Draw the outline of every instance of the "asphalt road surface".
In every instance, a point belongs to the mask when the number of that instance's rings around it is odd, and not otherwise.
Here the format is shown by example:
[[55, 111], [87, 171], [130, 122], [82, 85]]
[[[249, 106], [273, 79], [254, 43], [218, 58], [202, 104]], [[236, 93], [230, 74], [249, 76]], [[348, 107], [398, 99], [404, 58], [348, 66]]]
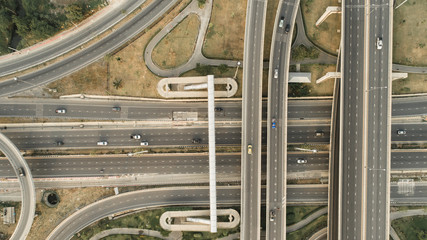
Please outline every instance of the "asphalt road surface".
[[[149, 146], [206, 146], [208, 143], [208, 132], [207, 127], [203, 128], [199, 127], [160, 128], [109, 128], [101, 126], [87, 127], [83, 129], [70, 127], [42, 128], [35, 130], [9, 128], [1, 131], [11, 139], [20, 150], [30, 149], [83, 148], [141, 147], [141, 141], [148, 141]], [[293, 126], [288, 128], [288, 139], [289, 143], [329, 143], [329, 126]], [[237, 127], [222, 127], [216, 129], [216, 144], [221, 145], [237, 145], [241, 143], [241, 128]], [[316, 137], [315, 132], [319, 130], [325, 132], [325, 136]], [[108, 146], [98, 146], [97, 141], [108, 141]], [[140, 140], [131, 139], [130, 136], [136, 134], [142, 135]], [[267, 129], [263, 128], [261, 138], [265, 141]], [[197, 144], [191, 143], [194, 138], [201, 139], [201, 143]], [[61, 141], [64, 145], [56, 145]]]
[[[391, 67], [392, 49], [390, 45], [392, 42], [390, 38], [392, 29], [390, 18], [393, 2], [392, 0], [370, 0], [368, 9], [369, 27], [369, 40], [369, 49], [368, 70], [369, 79], [366, 87], [368, 96], [367, 109], [366, 133], [365, 138], [367, 148], [366, 164], [367, 168], [366, 175], [366, 202], [362, 203], [366, 212], [366, 217], [363, 222], [365, 231], [365, 239], [388, 239], [390, 226], [389, 215], [390, 210], [389, 206], [390, 156], [390, 125], [391, 119], [389, 119], [391, 107]], [[377, 40], [381, 38], [383, 42], [382, 49], [377, 49]]]
[[267, 206], [266, 213], [266, 239], [271, 239], [273, 240], [286, 238], [286, 229], [282, 226], [286, 226], [286, 195], [287, 163], [287, 141], [288, 93], [288, 84], [290, 53], [292, 38], [293, 28], [299, 3], [299, 0], [287, 0], [280, 1], [276, 14], [270, 59], [270, 67], [268, 87], [269, 104], [268, 108], [267, 129], [267, 197], [266, 202]]
[[[197, 112], [200, 120], [207, 119], [207, 102], [197, 103], [190, 102], [184, 104], [171, 102], [123, 101], [68, 100], [46, 99], [3, 99], [0, 103], [0, 117], [26, 117], [82, 119], [105, 120], [169, 120], [173, 118], [173, 112]], [[299, 119], [330, 118], [331, 114], [331, 100], [288, 100], [288, 119]], [[427, 97], [411, 97], [407, 98], [393, 98], [393, 116], [414, 116], [427, 115]], [[216, 106], [225, 109], [220, 113], [216, 113], [216, 120], [241, 120], [242, 109], [240, 100], [233, 102], [216, 102]], [[267, 119], [267, 104], [264, 100], [262, 109], [263, 115], [263, 119]], [[56, 114], [54, 110], [62, 108], [67, 110], [66, 114], [62, 115]], [[121, 107], [121, 112], [118, 113], [111, 110], [116, 106]]]
[[261, 160], [262, 122], [262, 88], [263, 66], [263, 54], [265, 27], [267, 4], [267, 0], [249, 0], [247, 4], [246, 17], [244, 47], [243, 74], [242, 109], [242, 142], [242, 161], [241, 165], [242, 177], [241, 202], [242, 200], [241, 213], [241, 239], [260, 239], [261, 203]]
[[339, 196], [341, 201], [339, 205], [340, 213], [339, 235], [336, 239], [362, 239], [366, 236], [363, 231], [365, 223], [364, 214], [366, 210], [364, 204], [364, 193], [363, 189], [365, 185], [363, 181], [364, 161], [364, 111], [366, 110], [364, 104], [364, 96], [365, 62], [364, 58], [365, 38], [365, 0], [348, 0], [343, 2], [342, 12], [343, 16], [343, 39], [341, 69], [342, 75], [341, 84], [341, 107], [340, 111], [341, 115], [340, 136], [340, 159], [341, 163], [340, 172], [340, 186]]

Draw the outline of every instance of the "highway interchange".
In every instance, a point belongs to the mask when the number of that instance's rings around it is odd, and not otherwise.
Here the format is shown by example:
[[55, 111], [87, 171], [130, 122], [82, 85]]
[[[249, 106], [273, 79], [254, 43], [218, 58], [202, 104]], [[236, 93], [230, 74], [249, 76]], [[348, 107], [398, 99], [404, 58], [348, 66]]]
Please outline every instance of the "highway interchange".
[[[261, 104], [260, 91], [256, 86], [260, 85], [262, 54], [262, 38], [253, 37], [253, 33], [264, 33], [266, 1], [251, 1], [248, 5], [248, 15], [247, 33], [252, 31], [251, 38], [245, 37], [245, 54], [244, 69], [248, 84], [244, 85], [246, 96], [251, 102], [245, 101], [245, 92], [243, 102], [219, 103], [226, 110], [215, 117], [221, 121], [237, 120], [237, 127], [217, 127], [217, 144], [222, 145], [242, 145], [242, 155], [224, 156], [218, 159], [218, 171], [223, 174], [239, 173], [239, 163], [242, 169], [242, 190], [235, 188], [228, 190], [219, 188], [218, 202], [234, 201], [238, 204], [240, 197], [242, 205], [242, 229], [242, 235], [252, 239], [259, 239], [260, 201], [265, 198], [265, 192], [260, 190], [261, 176], [265, 174], [266, 169], [262, 169], [266, 161], [265, 155], [261, 153], [261, 143], [267, 143], [267, 132], [271, 130], [271, 111], [266, 118], [266, 104]], [[141, 134], [153, 147], [162, 146], [171, 147], [193, 145], [190, 140], [201, 137], [203, 146], [207, 143], [207, 131], [204, 125], [189, 128], [170, 126], [116, 127], [116, 129], [101, 123], [97, 126], [82, 123], [84, 127], [55, 126], [43, 127], [31, 127], [7, 125], [7, 129], [0, 125], [0, 129], [22, 150], [31, 149], [95, 148], [98, 140], [108, 140], [108, 148], [139, 147], [139, 142], [128, 138], [132, 134]], [[184, 108], [181, 103], [167, 103], [97, 102], [88, 106], [86, 102], [61, 100], [61, 104], [48, 100], [5, 100], [0, 103], [0, 116], [19, 117], [93, 119], [94, 120], [154, 120], [173, 121], [173, 111], [191, 111], [198, 112], [199, 120], [206, 120], [207, 114], [206, 103], [186, 103]], [[207, 171], [206, 159], [184, 156], [173, 170], [170, 166], [173, 160], [161, 159], [148, 160], [144, 157], [131, 157], [121, 156], [107, 161], [91, 158], [66, 157], [28, 160], [35, 177], [119, 175], [131, 172], [140, 173], [154, 173], [162, 170], [174, 174], [190, 173]], [[425, 167], [424, 152], [391, 152], [391, 163], [387, 161], [387, 156], [379, 156], [384, 162], [385, 166], [378, 162], [369, 162], [375, 152], [368, 152], [367, 162], [370, 167], [366, 181], [366, 172], [354, 174], [354, 188], [346, 189], [346, 193], [362, 191], [371, 191], [375, 201], [369, 201], [375, 205], [380, 201], [387, 202], [384, 212], [380, 206], [368, 207], [378, 212], [365, 213], [360, 202], [347, 199], [347, 213], [354, 211], [354, 218], [346, 215], [345, 224], [348, 228], [342, 234], [348, 237], [353, 236], [358, 238], [363, 235], [372, 239], [380, 235], [386, 238], [388, 231], [388, 221], [383, 221], [382, 225], [371, 224], [374, 220], [388, 218], [388, 185], [382, 186], [382, 190], [377, 193], [375, 184], [362, 190], [355, 184], [365, 181], [374, 184], [388, 181], [388, 174], [379, 175], [369, 172], [389, 168], [391, 164], [391, 170], [415, 170]], [[144, 29], [176, 2], [156, 0], [129, 24], [129, 31], [125, 32], [126, 27], [119, 29], [115, 36], [101, 40], [102, 44], [95, 45], [66, 60], [20, 78], [20, 81], [11, 81], [0, 83], [0, 96], [6, 96], [54, 80], [91, 62], [125, 42], [137, 32], [137, 27]], [[303, 120], [317, 119], [313, 124], [308, 121], [288, 126], [287, 141], [291, 143], [329, 144], [329, 123], [319, 123], [319, 119], [330, 118], [331, 101], [324, 101], [298, 101], [290, 102], [287, 116], [283, 116], [279, 121], [286, 119]], [[344, 138], [349, 139], [364, 131], [379, 133], [368, 140], [374, 145], [379, 143], [378, 148], [390, 148], [390, 141], [380, 141], [388, 138], [397, 143], [420, 141], [426, 141], [426, 123], [399, 123], [382, 125], [388, 131], [364, 128], [356, 124], [362, 122], [361, 106], [356, 104], [345, 109], [343, 122], [350, 125], [344, 129], [353, 129], [354, 132], [345, 133]], [[306, 155], [295, 153], [289, 155], [288, 171], [327, 170], [328, 166], [325, 154]], [[392, 113], [396, 117], [418, 116], [426, 113], [425, 99], [420, 98], [394, 99]], [[345, 94], [348, 103], [352, 97], [361, 99], [368, 96], [370, 102], [376, 101], [376, 92], [387, 92], [381, 82], [368, 85], [366, 92], [357, 91], [367, 86], [357, 81], [350, 88], [350, 94]], [[353, 52], [357, 57], [348, 57], [343, 53], [344, 80], [348, 71], [353, 79], [365, 79], [363, 68], [364, 58], [357, 53], [358, 47]], [[288, 201], [310, 201], [310, 197], [301, 196], [308, 192], [312, 194], [311, 199], [319, 199], [318, 190], [293, 192], [288, 189]], [[350, 6], [343, 15], [351, 21], [362, 22], [355, 17], [365, 18], [364, 9]], [[396, 186], [391, 186], [391, 202], [414, 202], [410, 199], [420, 200], [420, 191], [411, 196], [399, 197], [396, 193]], [[374, 74], [377, 69], [386, 69], [392, 65], [386, 60], [391, 58], [383, 55], [384, 50], [380, 55], [371, 52], [373, 61], [382, 64], [379, 68], [370, 69]], [[354, 33], [358, 36], [345, 43], [347, 49], [364, 42], [364, 28], [357, 28]], [[378, 103], [381, 107], [376, 108], [376, 104], [369, 105], [369, 112], [387, 115], [388, 108], [380, 105], [392, 104], [381, 97]], [[385, 18], [378, 20], [381, 24], [388, 23], [388, 15], [389, 6], [378, 1], [374, 6], [373, 11], [386, 11]], [[176, 194], [168, 195], [162, 192], [152, 198], [173, 198], [178, 201], [159, 201], [167, 205], [183, 203]], [[355, 164], [363, 165], [357, 159], [363, 159], [360, 152], [350, 153], [349, 158], [356, 158]], [[0, 169], [0, 176], [12, 176], [13, 168]], [[352, 66], [353, 73], [344, 69], [350, 62], [359, 59], [361, 63]], [[306, 158], [311, 162], [303, 166], [294, 162], [299, 158]], [[59, 108], [67, 108], [67, 114], [59, 116], [54, 112]], [[386, 118], [366, 119], [375, 126]], [[355, 143], [349, 142], [347, 148], [360, 145], [363, 141], [361, 136]], [[200, 194], [200, 199], [192, 203], [206, 204], [207, 197]], [[274, 238], [283, 239], [282, 233], [272, 229]], [[286, 62], [280, 62], [280, 76], [287, 72], [284, 68]], [[94, 220], [85, 219], [79, 222], [81, 228]], [[375, 35], [371, 33], [369, 40], [370, 47], [374, 46]], [[385, 48], [389, 47], [388, 33], [384, 33]], [[319, 130], [325, 133], [325, 137], [316, 137], [314, 133]], [[122, 112], [115, 112], [110, 109], [115, 106], [121, 106]], [[248, 154], [247, 145], [253, 145], [253, 154]], [[408, 134], [398, 135], [397, 130], [406, 130]], [[370, 229], [363, 226], [365, 217], [369, 223]], [[377, 79], [388, 80], [388, 76], [379, 75]], [[321, 199], [325, 202], [327, 191], [322, 189], [324, 195]], [[101, 217], [103, 213], [94, 213], [93, 218]], [[190, 189], [183, 197], [192, 197]], [[7, 163], [1, 159], [0, 166], [6, 167]], [[223, 198], [227, 195], [221, 191], [236, 191]], [[122, 163], [126, 163], [127, 167], [123, 169], [119, 168]], [[71, 166], [67, 169], [67, 165], [80, 165], [80, 169]], [[54, 146], [59, 142], [64, 142], [65, 146]], [[206, 190], [191, 188], [197, 193]], [[370, 20], [377, 21], [375, 12]], [[70, 227], [67, 229], [72, 232], [79, 229]], [[123, 208], [112, 208], [111, 211], [123, 210]], [[67, 239], [64, 235], [53, 239]], [[279, 116], [285, 115], [279, 111], [275, 112]], [[145, 203], [146, 208], [154, 203]], [[380, 150], [379, 155], [388, 154]], [[261, 118], [267, 121], [267, 124], [261, 122]], [[356, 118], [350, 115], [356, 112]], [[242, 119], [242, 128], [238, 123]], [[146, 168], [141, 169], [142, 162]], [[53, 173], [60, 171], [59, 176]], [[379, 30], [370, 29], [374, 33]], [[268, 129], [260, 126], [267, 125]], [[251, 176], [251, 181], [246, 180]]]

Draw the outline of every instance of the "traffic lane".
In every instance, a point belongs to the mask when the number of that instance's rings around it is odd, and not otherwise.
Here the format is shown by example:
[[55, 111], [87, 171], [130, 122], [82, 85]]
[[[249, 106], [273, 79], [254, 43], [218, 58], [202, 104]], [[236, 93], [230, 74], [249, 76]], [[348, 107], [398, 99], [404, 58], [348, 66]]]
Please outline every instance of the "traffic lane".
[[398, 142], [403, 141], [427, 141], [427, 123], [415, 123], [413, 124], [393, 124], [391, 128], [391, 137], [392, 141]]
[[343, 111], [342, 125], [340, 128], [342, 132], [342, 159], [343, 163], [340, 183], [342, 194], [341, 203], [341, 211], [343, 215], [341, 219], [340, 230], [343, 238], [351, 238], [362, 239], [361, 232], [361, 228], [363, 208], [361, 205], [362, 201], [362, 190], [364, 186], [362, 179], [363, 165], [363, 155], [362, 150], [364, 139], [363, 128], [363, 124], [357, 124], [363, 122], [363, 104], [364, 54], [359, 54], [364, 47], [364, 25], [360, 26], [365, 16], [364, 12], [364, 8], [353, 8], [361, 3], [354, 1], [347, 1], [345, 8], [346, 12], [344, 15], [345, 37], [344, 42], [346, 51], [343, 52], [343, 71], [342, 91], [343, 101], [341, 107]]
[[326, 171], [328, 170], [329, 162], [329, 154], [325, 153], [312, 154], [308, 153], [289, 153], [287, 157], [287, 160], [288, 172], [294, 172], [317, 171]]
[[[208, 157], [202, 156], [181, 156], [143, 156], [139, 157], [119, 156], [107, 156], [96, 158], [88, 156], [84, 157], [75, 156], [71, 157], [64, 156], [59, 158], [55, 157], [47, 158], [27, 158], [28, 164], [34, 177], [38, 178], [51, 177], [70, 177], [93, 176], [105, 176], [135, 174], [204, 174], [209, 172]], [[241, 155], [235, 156], [231, 155], [225, 156], [219, 155], [216, 159], [216, 166], [217, 174], [235, 174], [240, 173], [240, 159], [236, 159]], [[0, 176], [10, 178], [16, 177], [10, 164], [5, 160], [0, 160]]]
[[427, 115], [427, 97], [425, 96], [417, 96], [419, 97], [399, 98], [394, 98], [392, 101], [392, 116], [398, 116], [423, 115]]
[[421, 152], [415, 151], [417, 152], [399, 152], [395, 151], [391, 153], [391, 169], [394, 170], [418, 170], [427, 169], [427, 152], [419, 151]]
[[[208, 130], [204, 128], [184, 128], [182, 129], [115, 129], [111, 130], [107, 129], [91, 130], [85, 130], [77, 129], [37, 131], [27, 132], [20, 132], [8, 131], [4, 133], [21, 149], [38, 148], [53, 148], [76, 147], [105, 147], [96, 145], [98, 141], [105, 141], [109, 144], [106, 146], [140, 146], [141, 141], [146, 141], [151, 145], [171, 145], [175, 146], [186, 145], [204, 145], [208, 144]], [[216, 131], [216, 140], [217, 144], [240, 144], [241, 128], [218, 128]], [[141, 139], [138, 140], [129, 138], [132, 135], [141, 135]], [[201, 139], [199, 144], [192, 143], [193, 139]], [[57, 145], [58, 141], [64, 145]]]
[[18, 116], [19, 117], [23, 116], [34, 117], [36, 116], [36, 108], [30, 104], [0, 104], [0, 117]]

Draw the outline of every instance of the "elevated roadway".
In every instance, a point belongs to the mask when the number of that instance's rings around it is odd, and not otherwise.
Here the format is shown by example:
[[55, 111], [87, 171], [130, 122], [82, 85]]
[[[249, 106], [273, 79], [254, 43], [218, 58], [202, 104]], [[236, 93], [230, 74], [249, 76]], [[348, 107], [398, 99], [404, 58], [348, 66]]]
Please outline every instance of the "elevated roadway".
[[[13, 240], [18, 240], [25, 239], [29, 232], [34, 218], [36, 202], [36, 194], [34, 184], [31, 173], [30, 169], [27, 164], [25, 160], [22, 156], [20, 152], [10, 140], [4, 135], [0, 133], [0, 150], [6, 157], [10, 163], [12, 167], [14, 172], [18, 178], [21, 190], [22, 205], [18, 223], [10, 239]], [[19, 172], [18, 169], [22, 169], [22, 173]]]
[[242, 203], [241, 208], [241, 239], [260, 239], [261, 189], [261, 150], [262, 132], [261, 128], [262, 124], [262, 89], [263, 67], [263, 53], [267, 4], [267, 0], [249, 0], [247, 3], [244, 46], [243, 72], [242, 111], [242, 142], [242, 159], [241, 163], [242, 179], [241, 199]]
[[[269, 73], [268, 88], [267, 139], [267, 172], [266, 227], [266, 239], [271, 239], [273, 240], [286, 238], [286, 202], [287, 156], [287, 139], [288, 135], [287, 130], [288, 104], [288, 79], [289, 73], [290, 51], [292, 43], [292, 35], [299, 2], [299, 0], [285, 0], [279, 2], [276, 14], [271, 47]], [[271, 219], [271, 214], [275, 215], [274, 219]]]
[[[390, 154], [392, 134], [391, 133], [391, 102], [392, 80], [391, 76], [392, 68], [392, 58], [393, 0], [367, 0], [366, 16], [367, 26], [365, 40], [365, 56], [369, 58], [365, 60], [365, 75], [364, 88], [365, 94], [364, 98], [365, 102], [364, 131], [365, 156], [364, 165], [364, 175], [363, 180], [366, 185], [366, 192], [362, 194], [365, 195], [362, 203], [367, 216], [363, 219], [362, 231], [365, 231], [363, 239], [389, 239], [390, 219], [389, 215], [390, 209]], [[379, 39], [382, 39], [383, 44], [382, 49], [379, 49]]]

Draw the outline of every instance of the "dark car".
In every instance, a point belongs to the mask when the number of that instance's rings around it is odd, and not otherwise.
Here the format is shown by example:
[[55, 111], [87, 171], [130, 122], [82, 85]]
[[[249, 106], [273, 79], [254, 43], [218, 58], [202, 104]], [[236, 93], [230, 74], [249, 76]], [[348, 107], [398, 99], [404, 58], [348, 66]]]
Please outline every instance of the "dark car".
[[61, 141], [57, 141], [56, 144], [57, 146], [61, 146], [65, 144]]
[[201, 143], [201, 139], [199, 138], [194, 138], [193, 140], [192, 138], [192, 143], [197, 144]]
[[223, 108], [219, 107], [215, 107], [214, 111], [217, 112], [222, 112], [223, 110]]
[[287, 24], [285, 28], [285, 33], [289, 33], [290, 29], [290, 24]]
[[112, 111], [116, 112], [120, 112], [121, 111], [121, 107], [114, 107], [113, 106]]

